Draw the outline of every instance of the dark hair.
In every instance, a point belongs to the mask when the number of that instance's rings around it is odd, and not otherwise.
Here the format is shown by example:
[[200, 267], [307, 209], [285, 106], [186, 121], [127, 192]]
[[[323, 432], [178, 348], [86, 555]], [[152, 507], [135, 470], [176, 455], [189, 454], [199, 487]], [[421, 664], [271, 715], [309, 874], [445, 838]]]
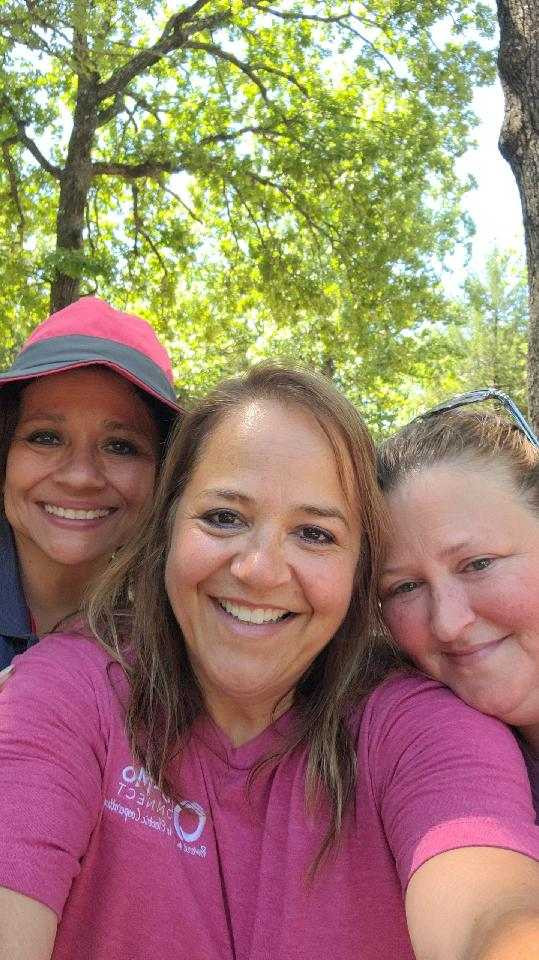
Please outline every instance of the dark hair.
[[535, 509], [539, 508], [539, 449], [532, 444], [512, 421], [491, 411], [458, 408], [415, 419], [394, 435], [380, 444], [378, 451], [378, 475], [381, 488], [386, 492], [396, 488], [410, 475], [442, 463], [485, 463], [504, 472], [514, 487], [515, 493]]
[[4, 513], [4, 487], [8, 454], [15, 432], [18, 423], [21, 398], [26, 383], [12, 383], [0, 388], [0, 514]]
[[306, 671], [293, 692], [298, 718], [297, 728], [279, 756], [305, 743], [308, 748], [306, 796], [313, 803], [322, 786], [330, 800], [331, 822], [321, 853], [337, 838], [345, 808], [353, 798], [355, 781], [355, 754], [346, 723], [347, 714], [377, 679], [375, 634], [372, 628], [379, 618], [376, 594], [384, 512], [382, 497], [376, 483], [374, 448], [365, 426], [353, 405], [322, 377], [264, 363], [243, 376], [225, 382], [194, 408], [174, 431], [156, 495], [152, 516], [132, 543], [122, 549], [102, 580], [99, 591], [90, 600], [88, 614], [92, 631], [127, 670], [132, 686], [126, 721], [133, 751], [157, 784], [169, 791], [165, 767], [184, 741], [196, 717], [204, 710], [203, 698], [188, 659], [183, 638], [165, 592], [164, 571], [177, 504], [204, 451], [205, 442], [219, 424], [234, 410], [254, 400], [268, 400], [308, 411], [318, 422], [332, 447], [346, 496], [350, 494], [349, 474], [351, 465], [354, 502], [359, 503], [362, 525], [360, 554], [349, 610], [338, 631]]

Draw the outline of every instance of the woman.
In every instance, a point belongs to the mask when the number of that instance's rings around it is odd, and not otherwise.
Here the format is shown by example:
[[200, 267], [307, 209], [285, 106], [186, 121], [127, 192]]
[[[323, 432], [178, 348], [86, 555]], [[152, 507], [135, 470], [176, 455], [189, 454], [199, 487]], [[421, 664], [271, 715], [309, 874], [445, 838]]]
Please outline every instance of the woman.
[[[0, 701], [0, 885], [0, 959], [89, 958], [244, 960], [375, 960], [416, 958], [506, 960], [529, 948], [539, 933], [539, 844], [524, 767], [513, 737], [503, 725], [470, 709], [439, 684], [420, 676], [392, 677], [363, 701], [370, 668], [370, 621], [375, 614], [381, 511], [372, 444], [355, 410], [322, 379], [265, 366], [223, 386], [192, 412], [172, 439], [147, 528], [117, 557], [90, 612], [95, 632], [106, 640], [108, 651], [81, 633], [47, 638], [24, 656]], [[432, 762], [444, 737], [444, 763]]]
[[470, 705], [515, 727], [527, 762], [537, 814], [539, 818], [539, 588], [539, 450], [519, 411], [515, 423], [491, 411], [458, 407], [458, 398], [441, 409], [418, 418], [381, 446], [379, 472], [391, 517], [391, 534], [381, 579], [382, 614], [395, 641], [422, 670], [449, 686]]
[[170, 360], [148, 323], [140, 318], [121, 313], [98, 299], [86, 297], [58, 312], [36, 327], [10, 369], [0, 374], [0, 468], [2, 492], [2, 516], [0, 520], [0, 669], [8, 666], [16, 652], [22, 652], [67, 615], [78, 609], [86, 585], [109, 561], [116, 549], [131, 537], [152, 494], [164, 440], [178, 407], [172, 387]]

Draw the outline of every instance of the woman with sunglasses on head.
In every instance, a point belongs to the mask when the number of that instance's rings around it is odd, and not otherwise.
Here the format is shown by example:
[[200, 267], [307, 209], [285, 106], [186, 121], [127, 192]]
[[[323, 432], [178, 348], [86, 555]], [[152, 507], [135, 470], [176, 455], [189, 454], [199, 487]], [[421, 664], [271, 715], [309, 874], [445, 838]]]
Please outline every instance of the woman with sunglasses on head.
[[[534, 432], [510, 399], [494, 391], [479, 391], [457, 398], [417, 418], [379, 447], [379, 475], [391, 516], [391, 530], [381, 578], [381, 602], [383, 617], [396, 643], [424, 672], [446, 684], [470, 705], [509, 724], [515, 730], [527, 764], [539, 820], [539, 450]], [[491, 397], [500, 401], [513, 418], [469, 405]]]
[[[504, 725], [470, 709], [444, 687], [420, 675], [392, 676], [366, 697], [373, 674], [373, 625], [378, 611], [376, 591], [384, 510], [377, 486], [373, 445], [354, 407], [319, 378], [268, 366], [225, 384], [190, 412], [172, 439], [147, 525], [107, 570], [89, 614], [100, 645], [81, 629], [46, 639], [22, 657], [0, 701], [0, 960], [148, 960], [328, 960], [512, 960], [539, 956], [539, 841], [525, 772], [515, 740]], [[445, 739], [444, 764], [436, 762], [440, 737]]]
[[2, 497], [0, 527], [0, 670], [8, 667], [15, 654], [23, 652], [68, 615], [77, 610], [89, 581], [106, 566], [114, 552], [133, 535], [153, 494], [157, 471], [167, 433], [179, 409], [174, 395], [170, 360], [147, 321], [118, 311], [99, 299], [86, 297], [49, 317], [33, 331], [11, 367], [0, 374], [0, 468]]

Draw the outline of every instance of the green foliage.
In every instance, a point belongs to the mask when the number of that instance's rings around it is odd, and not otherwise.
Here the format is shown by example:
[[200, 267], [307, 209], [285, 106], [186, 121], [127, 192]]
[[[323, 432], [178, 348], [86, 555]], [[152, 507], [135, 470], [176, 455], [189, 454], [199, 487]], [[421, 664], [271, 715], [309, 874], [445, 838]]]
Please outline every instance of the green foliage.
[[[527, 409], [526, 368], [528, 316], [528, 293], [525, 267], [520, 257], [512, 252], [493, 249], [486, 261], [483, 276], [471, 275], [465, 282], [461, 296], [451, 306], [446, 325], [435, 329], [425, 329], [414, 341], [411, 375], [404, 378], [389, 398], [390, 408], [398, 412], [390, 427], [401, 425], [422, 411], [452, 395], [485, 387], [495, 387], [510, 395], [525, 413]], [[383, 432], [387, 432], [389, 423], [382, 424]]]
[[[353, 5], [335, 0], [211, 0], [190, 3], [113, 0], [47, 0], [31, 5], [5, 0], [0, 8], [0, 192], [3, 197], [0, 228], [2, 323], [21, 331], [47, 313], [47, 282], [57, 268], [82, 280], [82, 292], [93, 292], [152, 317], [172, 346], [180, 390], [199, 393], [224, 374], [265, 355], [293, 358], [331, 373], [381, 426], [394, 414], [379, 414], [378, 392], [387, 404], [417, 356], [413, 333], [447, 320], [448, 309], [435, 277], [439, 264], [468, 229], [458, 206], [465, 186], [455, 177], [453, 160], [465, 150], [473, 120], [470, 107], [473, 86], [492, 78], [493, 59], [478, 41], [493, 28], [485, 5], [471, 0], [431, 0], [423, 4], [375, 0]], [[59, 184], [75, 153], [77, 124], [94, 109], [99, 116], [91, 145], [91, 177], [87, 196], [83, 249], [55, 248]]]

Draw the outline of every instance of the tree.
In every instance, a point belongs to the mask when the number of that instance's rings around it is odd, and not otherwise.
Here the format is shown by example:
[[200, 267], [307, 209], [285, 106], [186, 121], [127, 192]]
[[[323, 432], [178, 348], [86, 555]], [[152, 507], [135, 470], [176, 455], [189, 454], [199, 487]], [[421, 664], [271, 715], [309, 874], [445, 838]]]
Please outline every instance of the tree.
[[[466, 148], [472, 117], [469, 107], [473, 85], [490, 77], [490, 59], [468, 28], [491, 28], [484, 5], [466, 0], [414, 2], [311, 0], [197, 0], [191, 3], [113, 0], [4, 0], [0, 14], [0, 189], [5, 203], [0, 219], [0, 244], [6, 266], [0, 297], [4, 316], [21, 325], [37, 319], [50, 281], [53, 309], [92, 289], [120, 304], [169, 317], [162, 330], [178, 348], [178, 376], [192, 381], [179, 349], [211, 351], [217, 373], [226, 372], [229, 357], [254, 349], [272, 328], [278, 344], [298, 344], [297, 329], [316, 342], [301, 344], [323, 369], [337, 369], [349, 350], [391, 365], [405, 356], [395, 348], [400, 332], [439, 316], [444, 304], [435, 284], [436, 265], [465, 231], [458, 204], [464, 187], [455, 176], [452, 160]], [[446, 17], [443, 35], [435, 28]]]
[[501, 251], [495, 248], [487, 257], [482, 275], [471, 274], [463, 284], [462, 294], [449, 307], [446, 323], [436, 328], [427, 328], [413, 339], [413, 352], [408, 375], [403, 378], [389, 405], [389, 409], [398, 411], [395, 423], [388, 422], [383, 431], [396, 425], [401, 425], [424, 410], [456, 394], [487, 387], [494, 387], [508, 393], [523, 410], [527, 410], [526, 369], [528, 321], [528, 297], [525, 266], [520, 257], [510, 250]]
[[518, 186], [523, 213], [529, 292], [528, 390], [530, 414], [535, 430], [539, 430], [539, 0], [497, 0], [500, 31], [498, 66], [505, 97], [505, 116], [500, 138], [500, 150], [505, 159], [509, 162]]

